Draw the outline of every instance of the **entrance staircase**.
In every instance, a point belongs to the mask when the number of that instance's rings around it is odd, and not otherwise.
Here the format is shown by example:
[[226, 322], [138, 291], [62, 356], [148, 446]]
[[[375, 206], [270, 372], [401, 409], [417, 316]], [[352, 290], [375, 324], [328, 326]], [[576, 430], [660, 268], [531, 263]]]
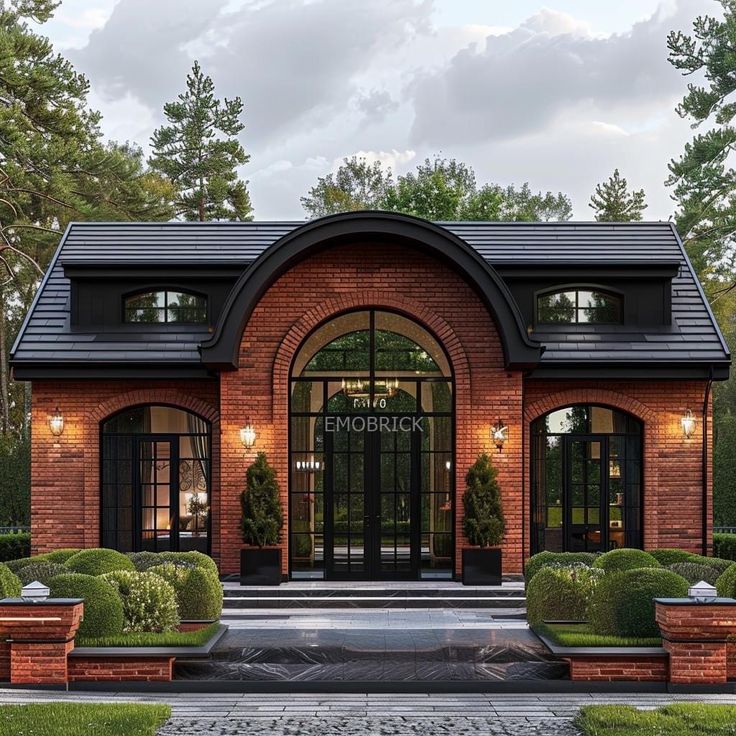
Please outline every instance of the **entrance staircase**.
[[322, 687], [334, 690], [369, 692], [390, 689], [394, 692], [438, 688], [481, 688], [502, 686], [505, 681], [522, 682], [564, 678], [568, 666], [552, 657], [526, 625], [523, 583], [511, 583], [489, 588], [475, 588], [445, 581], [412, 583], [332, 583], [289, 582], [277, 587], [242, 587], [235, 583], [225, 583], [225, 606], [222, 619], [230, 628], [208, 660], [176, 660], [175, 676], [195, 688], [197, 681], [217, 682], [219, 687], [283, 690]]

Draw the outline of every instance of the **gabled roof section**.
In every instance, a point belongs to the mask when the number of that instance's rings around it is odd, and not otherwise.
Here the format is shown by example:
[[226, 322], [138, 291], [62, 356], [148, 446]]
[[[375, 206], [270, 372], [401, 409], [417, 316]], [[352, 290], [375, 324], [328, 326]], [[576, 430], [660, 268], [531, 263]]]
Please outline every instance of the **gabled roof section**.
[[[157, 367], [176, 365], [177, 371], [206, 376], [198, 347], [211, 336], [202, 328], [175, 326], [126, 330], [82, 331], [70, 327], [70, 283], [63, 270], [93, 264], [103, 267], [139, 266], [203, 267], [207, 264], [245, 269], [272, 245], [306, 223], [302, 222], [252, 222], [248, 223], [73, 223], [64, 234], [12, 351], [12, 364], [19, 379], [61, 374], [61, 370], [74, 369], [76, 375], [102, 375], [113, 377], [119, 371], [153, 376]], [[626, 332], [619, 326], [588, 331], [547, 330], [544, 339], [545, 350], [533, 375], [551, 375], [572, 364], [601, 370], [627, 368], [634, 375], [645, 376], [653, 366], [669, 366], [674, 371], [698, 371], [701, 376], [714, 369], [717, 377], [725, 377], [731, 357], [673, 225], [666, 222], [628, 223], [515, 223], [455, 222], [437, 224], [472, 247], [488, 264], [503, 273], [507, 269], [558, 267], [571, 264], [605, 267], [611, 263], [648, 266], [655, 262], [677, 271], [672, 281], [672, 325]]]

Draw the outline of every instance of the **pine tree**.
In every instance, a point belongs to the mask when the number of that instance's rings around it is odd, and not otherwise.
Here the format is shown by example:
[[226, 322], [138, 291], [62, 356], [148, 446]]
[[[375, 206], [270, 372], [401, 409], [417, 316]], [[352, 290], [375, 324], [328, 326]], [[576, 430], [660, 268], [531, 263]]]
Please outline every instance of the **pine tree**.
[[497, 471], [486, 453], [479, 456], [466, 475], [466, 490], [463, 496], [464, 514], [463, 524], [464, 534], [470, 544], [482, 547], [498, 545], [502, 541], [505, 529], [499, 485], [496, 479]]
[[283, 514], [275, 472], [268, 462], [265, 452], [259, 452], [255, 460], [248, 468], [246, 474], [246, 488], [241, 495], [242, 519], [242, 536], [245, 543], [260, 547], [276, 545], [280, 542], [280, 533], [283, 526]]
[[151, 139], [153, 154], [149, 161], [151, 167], [170, 179], [178, 189], [175, 204], [177, 215], [191, 221], [220, 220], [252, 220], [252, 208], [246, 182], [238, 178], [237, 168], [250, 160], [236, 136], [245, 128], [240, 119], [244, 107], [240, 98], [219, 100], [215, 97], [213, 80], [202, 72], [199, 63], [195, 61], [191, 73], [187, 77], [187, 91], [178, 96], [178, 100], [165, 104], [164, 113], [169, 124], [155, 130]]
[[589, 205], [595, 212], [595, 220], [602, 222], [618, 222], [641, 221], [643, 211], [646, 207], [644, 189], [629, 192], [627, 180], [621, 177], [617, 167], [612, 176], [606, 181], [597, 185]]

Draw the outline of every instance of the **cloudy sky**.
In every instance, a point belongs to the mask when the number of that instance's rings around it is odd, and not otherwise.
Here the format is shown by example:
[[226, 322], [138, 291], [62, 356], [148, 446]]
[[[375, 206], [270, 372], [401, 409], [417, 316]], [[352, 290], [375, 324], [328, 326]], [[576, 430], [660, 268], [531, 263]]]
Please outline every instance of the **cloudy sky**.
[[693, 132], [673, 111], [687, 84], [666, 61], [666, 35], [672, 29], [689, 29], [698, 14], [717, 14], [720, 6], [712, 0], [492, 0], [66, 0], [43, 30], [92, 82], [91, 104], [104, 114], [103, 129], [110, 138], [135, 141], [146, 148], [153, 129], [162, 122], [162, 104], [183, 91], [186, 73], [195, 57], [214, 80], [219, 94], [244, 99], [246, 127], [241, 139], [252, 160], [241, 172], [249, 181], [257, 219], [305, 217], [298, 200], [318, 177], [333, 169], [343, 157], [358, 154], [382, 159], [400, 174], [435, 152], [473, 164], [479, 180], [507, 184], [528, 181], [536, 189], [562, 190], [572, 196], [576, 218], [590, 218], [588, 201], [595, 184], [618, 167], [632, 185], [646, 189], [650, 219], [665, 219], [673, 212], [668, 190], [663, 186], [669, 159], [678, 155]]

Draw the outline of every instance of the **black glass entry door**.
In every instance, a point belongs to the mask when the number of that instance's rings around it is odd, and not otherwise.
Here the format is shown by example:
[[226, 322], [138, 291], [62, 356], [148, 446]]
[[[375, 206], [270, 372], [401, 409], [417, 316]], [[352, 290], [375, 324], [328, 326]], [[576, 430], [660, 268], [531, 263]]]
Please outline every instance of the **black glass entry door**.
[[[420, 543], [419, 430], [409, 428], [414, 424], [413, 417], [386, 416], [385, 428], [337, 431], [327, 435], [325, 444], [328, 461], [325, 471], [326, 499], [325, 561], [328, 577], [334, 579], [415, 579], [419, 577]], [[399, 426], [402, 421], [408, 428], [391, 431], [388, 427]], [[353, 418], [351, 424], [361, 426], [363, 417]]]
[[565, 462], [565, 502], [564, 507], [566, 543], [566, 549], [570, 551], [598, 552], [607, 550], [608, 525], [602, 523], [607, 517], [605, 502], [608, 497], [608, 470], [604, 465], [603, 459], [608, 457], [608, 437], [595, 437], [565, 436], [564, 440]]

